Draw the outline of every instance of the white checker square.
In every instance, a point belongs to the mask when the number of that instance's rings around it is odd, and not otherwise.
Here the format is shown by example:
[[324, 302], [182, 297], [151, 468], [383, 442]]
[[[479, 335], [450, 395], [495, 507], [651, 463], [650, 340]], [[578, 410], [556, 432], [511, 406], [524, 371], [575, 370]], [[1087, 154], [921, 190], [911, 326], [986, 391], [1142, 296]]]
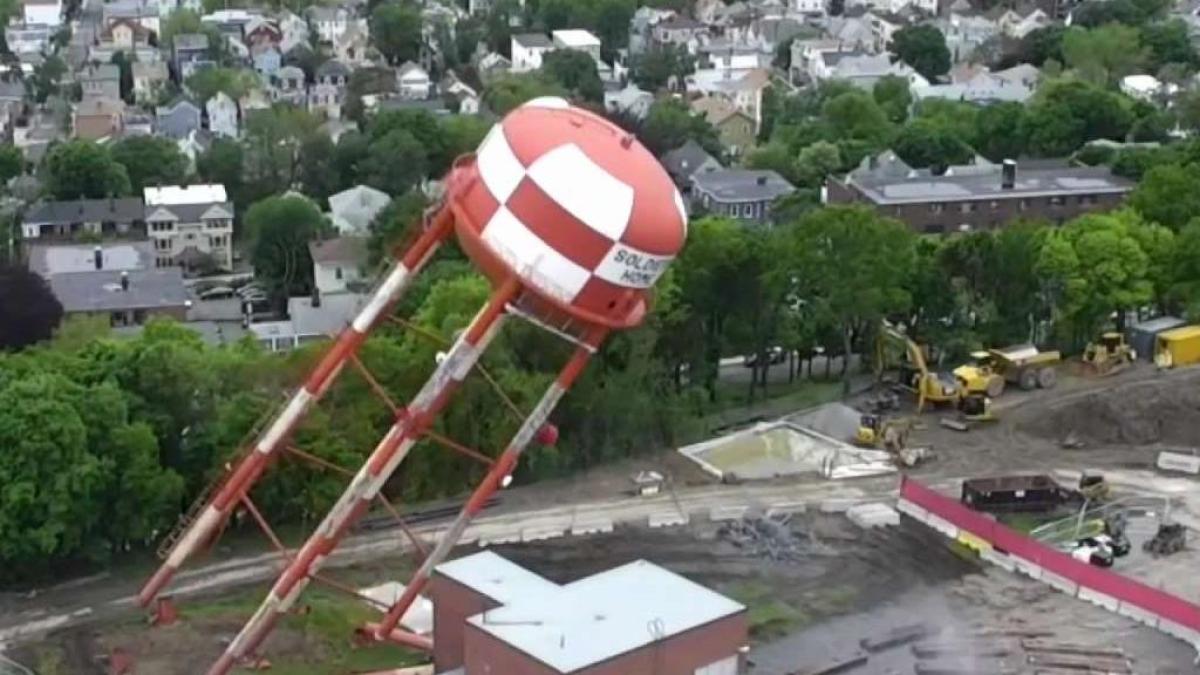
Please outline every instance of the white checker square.
[[525, 168], [516, 156], [506, 138], [501, 124], [495, 124], [480, 146], [476, 159], [479, 172], [486, 186], [496, 200], [502, 203], [509, 198], [525, 175]]
[[633, 188], [618, 180], [593, 161], [576, 144], [565, 144], [547, 152], [532, 163], [527, 173], [546, 194], [576, 218], [613, 241], [619, 240], [628, 226], [634, 198]]
[[567, 302], [572, 301], [592, 276], [590, 272], [567, 258], [539, 238], [508, 210], [505, 206], [501, 206], [489, 221], [482, 233], [483, 240], [507, 262], [517, 273], [533, 282], [539, 287]]

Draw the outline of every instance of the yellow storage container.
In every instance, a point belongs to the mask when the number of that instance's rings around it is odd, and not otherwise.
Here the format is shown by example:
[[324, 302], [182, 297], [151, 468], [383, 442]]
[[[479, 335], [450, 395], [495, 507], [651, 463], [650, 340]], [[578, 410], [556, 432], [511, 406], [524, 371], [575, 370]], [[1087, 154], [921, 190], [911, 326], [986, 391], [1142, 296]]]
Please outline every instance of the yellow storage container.
[[1200, 326], [1190, 325], [1169, 330], [1159, 333], [1156, 340], [1155, 361], [1160, 367], [1177, 367], [1200, 363]]

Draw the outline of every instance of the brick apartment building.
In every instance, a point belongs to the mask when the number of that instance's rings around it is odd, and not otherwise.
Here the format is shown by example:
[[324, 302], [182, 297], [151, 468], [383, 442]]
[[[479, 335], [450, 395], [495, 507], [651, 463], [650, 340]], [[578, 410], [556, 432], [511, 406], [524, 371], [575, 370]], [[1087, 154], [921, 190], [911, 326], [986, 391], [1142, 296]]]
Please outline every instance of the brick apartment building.
[[433, 603], [435, 673], [450, 675], [565, 675], [736, 675], [741, 671], [742, 649], [749, 642], [746, 607], [642, 559], [568, 584], [558, 585], [487, 550], [440, 565], [431, 580], [428, 594]]
[[918, 232], [931, 234], [996, 228], [1018, 219], [1043, 220], [1059, 224], [1085, 213], [1110, 210], [1119, 206], [1135, 185], [1132, 181], [1113, 175], [1107, 167], [1073, 167], [1062, 163], [1032, 162], [1020, 165], [1010, 159], [1001, 164], [986, 163], [950, 167], [942, 176], [933, 175], [927, 170], [913, 170], [891, 152], [866, 159], [861, 166], [841, 178], [831, 177], [827, 180], [825, 200], [829, 203], [869, 203], [881, 213], [904, 222]]

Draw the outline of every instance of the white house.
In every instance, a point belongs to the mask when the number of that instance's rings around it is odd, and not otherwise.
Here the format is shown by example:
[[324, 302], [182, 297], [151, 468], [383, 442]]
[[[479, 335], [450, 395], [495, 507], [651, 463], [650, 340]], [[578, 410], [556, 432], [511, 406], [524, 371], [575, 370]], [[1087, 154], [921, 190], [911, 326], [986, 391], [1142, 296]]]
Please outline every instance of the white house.
[[441, 83], [441, 91], [444, 95], [455, 99], [458, 103], [458, 113], [470, 115], [478, 113], [480, 108], [480, 97], [476, 90], [460, 80], [452, 70], [447, 72]]
[[301, 17], [285, 9], [279, 16], [278, 21], [281, 37], [278, 47], [281, 53], [286, 53], [298, 44], [307, 44], [309, 37], [308, 23]]
[[825, 0], [790, 0], [789, 5], [792, 11], [798, 13], [812, 15], [822, 15], [826, 13], [827, 9], [827, 4]]
[[600, 39], [588, 31], [579, 29], [554, 30], [551, 35], [552, 42], [554, 49], [568, 49], [585, 52], [592, 56], [594, 60], [600, 61], [601, 43]]
[[310, 242], [308, 246], [313, 263], [314, 281], [320, 296], [350, 292], [349, 286], [364, 280], [363, 269], [367, 262], [367, 238], [356, 236], [343, 236], [332, 239]]
[[219, 92], [207, 101], [205, 105], [209, 120], [209, 129], [214, 135], [230, 138], [237, 138], [239, 133], [238, 112], [237, 103], [223, 92]]
[[617, 91], [605, 91], [604, 96], [605, 109], [610, 113], [625, 114], [640, 121], [646, 117], [654, 101], [654, 97], [652, 93], [642, 90], [631, 82], [625, 88]]
[[377, 189], [362, 185], [359, 185], [330, 196], [328, 200], [330, 207], [330, 221], [341, 235], [368, 236], [371, 222], [379, 213], [390, 204], [391, 198], [385, 193]]
[[61, 25], [63, 20], [63, 5], [61, 0], [22, 0], [24, 25], [40, 24], [55, 28]]
[[541, 68], [544, 55], [555, 47], [553, 43], [545, 34], [531, 33], [511, 35], [511, 72], [518, 73], [533, 71]]
[[432, 83], [428, 72], [423, 68], [415, 63], [408, 61], [401, 65], [396, 72], [396, 83], [397, 91], [402, 97], [412, 99], [425, 99], [429, 97], [432, 87]]
[[145, 217], [149, 237], [154, 243], [157, 267], [165, 267], [177, 265], [188, 266], [200, 256], [210, 256], [215, 264], [222, 269], [232, 269], [232, 242], [234, 209], [222, 184], [199, 184], [187, 186], [148, 187], [144, 189]]
[[159, 92], [168, 79], [168, 72], [166, 64], [162, 62], [146, 63], [139, 61], [132, 63], [133, 89], [135, 100], [142, 104], [156, 100]]
[[342, 33], [347, 29], [353, 18], [352, 11], [342, 6], [334, 6], [314, 5], [308, 9], [309, 18], [321, 41], [331, 43]]
[[1178, 85], [1162, 82], [1152, 75], [1139, 74], [1123, 77], [1118, 87], [1122, 92], [1133, 98], [1149, 102], [1153, 102], [1161, 96], [1169, 96], [1178, 92]]

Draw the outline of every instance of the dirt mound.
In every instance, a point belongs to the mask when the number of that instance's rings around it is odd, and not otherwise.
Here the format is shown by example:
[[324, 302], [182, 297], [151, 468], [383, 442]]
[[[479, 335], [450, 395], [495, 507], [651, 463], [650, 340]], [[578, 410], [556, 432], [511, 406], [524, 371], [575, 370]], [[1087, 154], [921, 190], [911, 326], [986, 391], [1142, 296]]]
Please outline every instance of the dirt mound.
[[1053, 404], [1039, 411], [1028, 421], [1020, 425], [1024, 432], [1058, 441], [1072, 435], [1086, 445], [1115, 444], [1145, 445], [1162, 443], [1190, 446], [1200, 445], [1200, 385], [1195, 378], [1165, 378], [1119, 386], [1075, 397]]

